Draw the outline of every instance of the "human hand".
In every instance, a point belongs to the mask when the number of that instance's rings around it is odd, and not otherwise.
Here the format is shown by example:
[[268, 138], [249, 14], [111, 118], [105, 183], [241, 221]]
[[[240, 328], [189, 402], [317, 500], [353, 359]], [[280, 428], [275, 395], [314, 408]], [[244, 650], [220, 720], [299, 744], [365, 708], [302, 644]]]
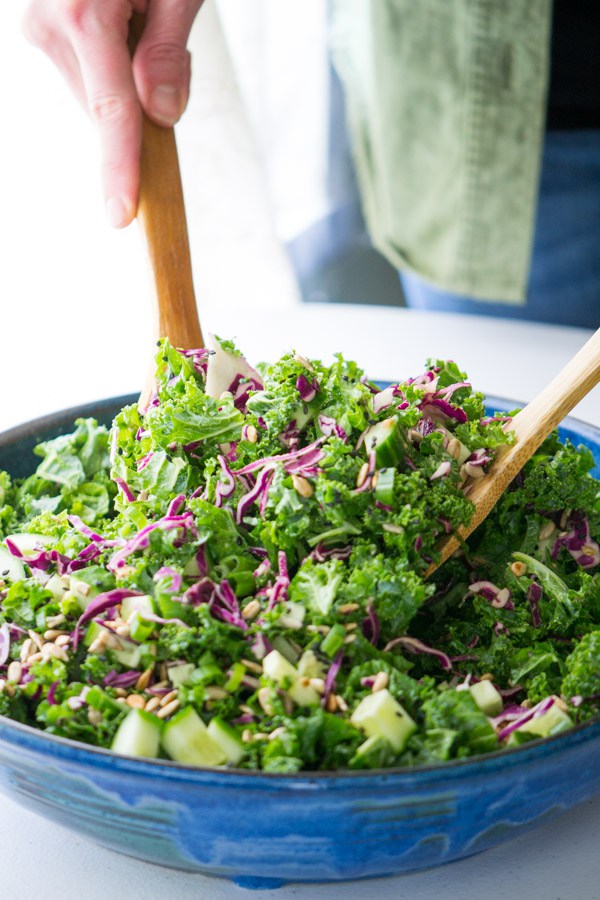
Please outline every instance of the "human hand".
[[[26, 37], [45, 52], [57, 66], [98, 127], [101, 142], [103, 187], [108, 219], [113, 226], [122, 227], [130, 223], [136, 212], [139, 183], [142, 108], [153, 121], [162, 126], [171, 126], [177, 122], [187, 105], [190, 82], [190, 55], [186, 48], [189, 32], [203, 0], [31, 0], [22, 24]], [[146, 24], [132, 60], [127, 43], [130, 18], [134, 12], [146, 14]]]

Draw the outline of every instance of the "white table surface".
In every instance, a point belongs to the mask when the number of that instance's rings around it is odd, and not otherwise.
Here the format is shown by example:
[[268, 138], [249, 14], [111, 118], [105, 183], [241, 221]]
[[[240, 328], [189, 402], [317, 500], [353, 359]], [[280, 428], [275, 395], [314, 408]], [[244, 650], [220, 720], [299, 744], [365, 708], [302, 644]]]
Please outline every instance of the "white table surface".
[[[273, 312], [234, 314], [226, 308], [213, 312], [204, 327], [226, 336], [235, 335], [251, 361], [271, 357], [293, 345], [301, 353], [327, 359], [337, 349], [360, 360], [371, 376], [386, 379], [419, 373], [427, 356], [453, 357], [468, 373], [474, 385], [486, 393], [529, 400], [561, 367], [589, 336], [582, 330], [440, 314], [432, 315], [380, 308], [310, 306]], [[442, 896], [447, 900], [477, 900], [509, 896], [514, 900], [595, 900], [600, 897], [600, 796], [525, 836], [472, 858], [432, 871], [366, 883], [332, 885], [288, 885], [275, 894], [259, 890], [253, 896], [329, 900], [360, 900], [371, 897], [422, 900]], [[0, 897], [35, 897], [43, 890], [44, 900], [84, 897], [88, 900], [101, 900], [113, 896], [123, 900], [199, 898], [226, 900], [244, 896], [243, 891], [227, 882], [163, 869], [120, 856], [36, 816], [6, 798], [0, 796]], [[44, 382], [52, 389], [40, 391], [40, 368], [20, 379], [18, 394], [4, 391], [0, 408], [0, 427], [8, 427], [37, 415], [76, 403], [139, 389], [147, 360], [144, 327], [124, 353], [114, 353], [107, 373], [104, 334], [89, 334], [80, 378], [61, 373], [59, 358], [45, 360]], [[22, 367], [22, 347], [5, 345], [0, 363], [0, 383], [6, 384], [5, 375]], [[576, 410], [579, 417], [600, 426], [600, 395], [597, 388]]]

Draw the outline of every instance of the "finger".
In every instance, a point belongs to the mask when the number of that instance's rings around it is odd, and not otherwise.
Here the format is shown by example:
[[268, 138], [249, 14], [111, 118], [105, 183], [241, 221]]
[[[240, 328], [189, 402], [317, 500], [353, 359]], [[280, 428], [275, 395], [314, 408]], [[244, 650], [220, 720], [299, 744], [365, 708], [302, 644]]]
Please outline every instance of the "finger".
[[165, 126], [172, 126], [179, 119], [185, 108], [189, 94], [190, 74], [190, 59], [186, 46], [192, 25], [203, 0], [151, 0], [148, 8], [146, 25], [134, 57], [133, 67], [136, 86], [143, 108], [156, 123]]
[[113, 226], [122, 227], [128, 224], [135, 215], [139, 185], [139, 163], [141, 140], [141, 111], [134, 82], [126, 39], [126, 29], [108, 27], [98, 22], [93, 22], [73, 35], [73, 45], [80, 68], [89, 111], [99, 130], [101, 143], [103, 187], [108, 218]]

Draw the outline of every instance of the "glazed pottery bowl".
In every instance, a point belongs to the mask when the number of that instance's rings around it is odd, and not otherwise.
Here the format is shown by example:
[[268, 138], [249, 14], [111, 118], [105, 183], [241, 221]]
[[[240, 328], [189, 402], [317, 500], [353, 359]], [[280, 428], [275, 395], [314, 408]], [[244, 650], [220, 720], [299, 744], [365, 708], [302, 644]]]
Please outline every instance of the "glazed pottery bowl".
[[[344, 773], [303, 773], [284, 775], [220, 769], [194, 769], [172, 762], [122, 757], [51, 735], [0, 717], [0, 788], [18, 802], [116, 851], [167, 866], [229, 878], [246, 887], [272, 888], [290, 881], [330, 881], [396, 874], [443, 864], [484, 850], [536, 826], [600, 791], [600, 720], [577, 726], [567, 733], [477, 758], [420, 768]], [[51, 415], [0, 435], [0, 466], [19, 476], [30, 473], [37, 464], [31, 452], [37, 442], [71, 431], [75, 417], [91, 415], [109, 424], [116, 411], [135, 397], [121, 397]], [[588, 445], [600, 465], [600, 431], [575, 420], [564, 421], [560, 436]], [[506, 409], [517, 404], [489, 398], [490, 410]]]

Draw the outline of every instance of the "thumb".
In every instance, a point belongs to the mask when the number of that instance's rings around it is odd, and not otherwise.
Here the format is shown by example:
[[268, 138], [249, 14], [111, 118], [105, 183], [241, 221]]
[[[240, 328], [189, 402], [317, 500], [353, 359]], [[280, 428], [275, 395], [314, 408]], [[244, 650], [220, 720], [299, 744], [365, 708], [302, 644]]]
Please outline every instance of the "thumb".
[[137, 92], [141, 103], [148, 116], [160, 126], [173, 126], [184, 112], [189, 94], [190, 70], [190, 60], [186, 45], [190, 30], [203, 0], [152, 0], [148, 8], [145, 27], [134, 56], [133, 69]]

